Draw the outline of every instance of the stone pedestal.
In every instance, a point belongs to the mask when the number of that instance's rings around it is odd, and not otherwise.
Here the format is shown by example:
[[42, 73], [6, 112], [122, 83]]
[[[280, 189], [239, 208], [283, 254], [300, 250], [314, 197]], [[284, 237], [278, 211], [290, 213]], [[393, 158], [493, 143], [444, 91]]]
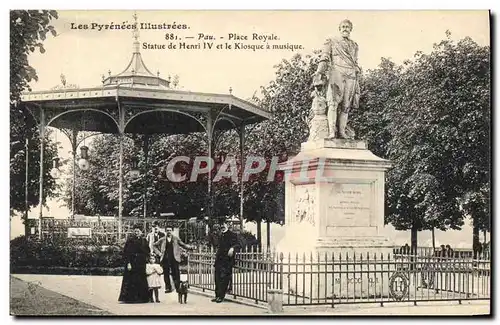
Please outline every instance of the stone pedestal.
[[[380, 273], [369, 273], [369, 266], [364, 266], [362, 261], [386, 258], [392, 251], [392, 243], [381, 234], [384, 224], [384, 196], [385, 173], [391, 166], [390, 162], [376, 156], [368, 150], [366, 142], [353, 140], [331, 139], [323, 139], [303, 143], [299, 154], [282, 166], [285, 173], [285, 236], [278, 246], [278, 251], [283, 252], [286, 261], [290, 255], [290, 262], [295, 263], [297, 256], [301, 260], [306, 257], [307, 266], [290, 266], [288, 270], [290, 274], [284, 285], [297, 294], [307, 297], [324, 297], [354, 295], [368, 296], [387, 293], [388, 274]], [[335, 260], [341, 263], [346, 263], [350, 260], [351, 265], [335, 266], [336, 276], [325, 276], [322, 272], [332, 273], [332, 266], [314, 265], [325, 260]], [[352, 262], [361, 264], [353, 266]]]

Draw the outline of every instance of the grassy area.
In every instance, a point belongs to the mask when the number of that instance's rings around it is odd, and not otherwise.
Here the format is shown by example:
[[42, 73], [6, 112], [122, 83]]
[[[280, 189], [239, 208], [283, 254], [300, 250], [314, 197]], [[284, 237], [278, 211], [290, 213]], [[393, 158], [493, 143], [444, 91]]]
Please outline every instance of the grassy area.
[[16, 316], [32, 316], [49, 315], [53, 316], [72, 315], [92, 316], [111, 315], [110, 313], [79, 301], [41, 287], [36, 283], [28, 283], [11, 276], [10, 301], [10, 314]]

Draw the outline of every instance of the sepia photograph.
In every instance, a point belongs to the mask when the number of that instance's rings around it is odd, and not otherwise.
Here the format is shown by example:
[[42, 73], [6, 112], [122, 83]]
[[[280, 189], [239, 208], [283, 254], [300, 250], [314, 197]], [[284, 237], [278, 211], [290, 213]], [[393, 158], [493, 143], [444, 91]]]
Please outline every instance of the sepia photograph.
[[15, 10], [10, 10], [10, 173], [9, 307], [11, 316], [275, 316], [492, 316], [492, 310], [492, 94], [491, 11], [481, 10]]

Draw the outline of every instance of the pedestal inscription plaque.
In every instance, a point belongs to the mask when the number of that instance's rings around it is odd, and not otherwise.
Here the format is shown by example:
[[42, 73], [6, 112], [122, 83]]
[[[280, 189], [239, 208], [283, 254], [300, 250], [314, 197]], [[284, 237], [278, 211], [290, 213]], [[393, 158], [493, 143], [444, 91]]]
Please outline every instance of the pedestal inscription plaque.
[[371, 218], [372, 198], [372, 186], [370, 183], [362, 184], [346, 184], [334, 183], [331, 188], [329, 198], [331, 200], [328, 205], [328, 215], [327, 226], [346, 227], [351, 227], [355, 226], [362, 227], [367, 227], [371, 226], [370, 222]]

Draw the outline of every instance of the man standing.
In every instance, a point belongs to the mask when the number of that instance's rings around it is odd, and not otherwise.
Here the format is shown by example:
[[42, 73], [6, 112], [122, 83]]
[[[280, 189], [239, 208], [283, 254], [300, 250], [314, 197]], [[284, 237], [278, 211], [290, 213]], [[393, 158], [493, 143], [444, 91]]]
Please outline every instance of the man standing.
[[[327, 115], [329, 127], [329, 138], [336, 138], [338, 133], [338, 138], [352, 138], [354, 135], [352, 130], [347, 127], [348, 116], [350, 109], [359, 107], [360, 90], [358, 80], [361, 70], [358, 64], [358, 44], [350, 39], [350, 34], [353, 28], [352, 22], [348, 20], [343, 20], [339, 26], [341, 37], [337, 38], [327, 39], [321, 53], [317, 70], [313, 78], [313, 86], [318, 90], [325, 95], [328, 103], [328, 110]], [[340, 108], [340, 114], [336, 111]]]
[[149, 246], [151, 252], [154, 252], [154, 248], [153, 245], [161, 238], [165, 236], [165, 232], [164, 234], [160, 229], [157, 221], [154, 221], [152, 225], [152, 228], [150, 233], [148, 234], [146, 239], [147, 239]]
[[237, 236], [234, 232], [230, 231], [228, 222], [224, 220], [221, 226], [221, 234], [218, 241], [218, 245], [215, 260], [215, 297], [212, 301], [220, 304], [224, 299], [227, 289], [232, 277], [232, 270], [234, 263], [235, 250], [239, 248]]
[[179, 238], [172, 233], [173, 229], [171, 226], [166, 226], [166, 236], [162, 237], [155, 243], [153, 245], [155, 253], [160, 256], [160, 263], [164, 271], [165, 293], [173, 292], [170, 280], [170, 271], [174, 282], [175, 289], [179, 290], [180, 277], [179, 264], [181, 261], [181, 252], [180, 247], [188, 250], [193, 248], [191, 246], [186, 244]]

